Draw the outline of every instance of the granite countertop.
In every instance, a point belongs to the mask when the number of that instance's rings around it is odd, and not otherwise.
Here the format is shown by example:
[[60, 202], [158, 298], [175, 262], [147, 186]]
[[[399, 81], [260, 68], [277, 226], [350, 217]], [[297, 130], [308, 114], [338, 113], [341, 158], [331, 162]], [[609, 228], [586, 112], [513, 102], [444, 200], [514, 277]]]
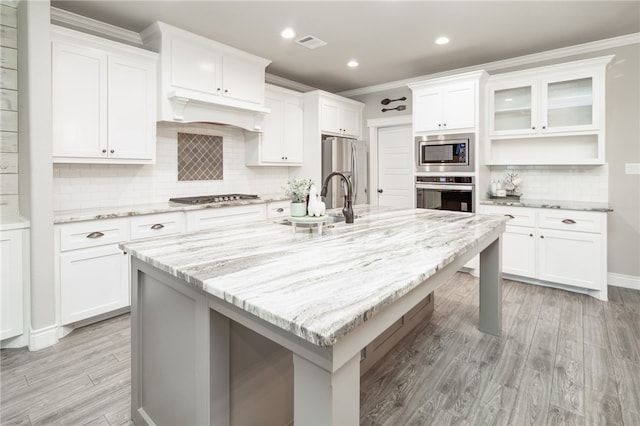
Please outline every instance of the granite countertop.
[[54, 211], [54, 223], [57, 224], [81, 221], [106, 219], [179, 211], [187, 211], [204, 209], [256, 204], [262, 204], [270, 202], [289, 200], [285, 196], [276, 194], [270, 194], [266, 195], [262, 195], [257, 199], [240, 200], [234, 201], [192, 205], [170, 202], [166, 202], [137, 205], [97, 208], [66, 210], [62, 210]]
[[323, 235], [307, 230], [293, 233], [292, 228], [267, 221], [262, 221], [218, 229], [125, 243], [120, 246], [133, 256], [302, 338], [320, 346], [331, 346], [349, 331], [365, 321], [385, 306], [400, 298], [462, 254], [474, 247], [487, 233], [504, 230], [507, 217], [421, 209], [398, 210], [362, 205], [355, 207], [355, 224], [338, 223], [323, 229]]
[[551, 200], [544, 200], [524, 199], [518, 200], [500, 199], [491, 199], [487, 200], [481, 200], [479, 204], [488, 205], [540, 208], [584, 211], [603, 212], [613, 212], [608, 203], [596, 202], [561, 201]]
[[17, 215], [7, 215], [0, 217], [0, 231], [5, 231], [17, 229], [24, 229], [30, 227], [30, 221], [21, 216]]

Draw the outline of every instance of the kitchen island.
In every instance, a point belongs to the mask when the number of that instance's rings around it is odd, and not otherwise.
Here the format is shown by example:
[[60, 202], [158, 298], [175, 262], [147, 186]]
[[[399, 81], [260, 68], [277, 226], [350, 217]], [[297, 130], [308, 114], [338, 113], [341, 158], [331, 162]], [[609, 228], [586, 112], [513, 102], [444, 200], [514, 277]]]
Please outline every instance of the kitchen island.
[[360, 351], [450, 277], [471, 258], [480, 253], [480, 300], [479, 329], [497, 335], [501, 332], [500, 241], [507, 218], [502, 217], [420, 209], [398, 210], [357, 205], [355, 224], [340, 223], [326, 228], [322, 235], [309, 230], [293, 233], [291, 228], [270, 222], [260, 222], [195, 233], [151, 239], [122, 245], [131, 256], [132, 290], [132, 417], [136, 424], [230, 424], [230, 405], [241, 401], [233, 401], [229, 391], [230, 359], [229, 337], [230, 323], [238, 323], [293, 353], [293, 420], [296, 425], [318, 424], [354, 425], [359, 423]]

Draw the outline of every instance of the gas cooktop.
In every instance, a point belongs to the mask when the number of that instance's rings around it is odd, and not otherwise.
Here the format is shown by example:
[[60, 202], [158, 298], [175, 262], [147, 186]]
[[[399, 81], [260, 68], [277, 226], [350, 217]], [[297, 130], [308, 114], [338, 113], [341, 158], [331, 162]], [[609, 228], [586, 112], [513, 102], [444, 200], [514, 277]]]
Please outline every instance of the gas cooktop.
[[186, 197], [170, 198], [170, 202], [185, 204], [204, 204], [224, 202], [233, 201], [255, 199], [259, 199], [258, 195], [238, 194], [224, 194], [220, 195], [214, 195], [198, 196]]

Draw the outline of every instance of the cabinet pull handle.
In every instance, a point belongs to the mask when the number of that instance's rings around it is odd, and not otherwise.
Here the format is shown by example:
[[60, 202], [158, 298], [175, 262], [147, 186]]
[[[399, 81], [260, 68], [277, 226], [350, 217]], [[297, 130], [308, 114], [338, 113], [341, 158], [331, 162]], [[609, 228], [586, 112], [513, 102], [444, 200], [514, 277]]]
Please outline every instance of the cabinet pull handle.
[[576, 224], [576, 221], [575, 221], [571, 219], [566, 219], [562, 220], [562, 223], [569, 224]]
[[92, 239], [96, 239], [101, 237], [105, 235], [102, 232], [96, 231], [87, 235], [86, 238]]
[[279, 208], [276, 210], [279, 214], [280, 213], [284, 212], [284, 209], [283, 208]]
[[165, 225], [157, 223], [159, 224], [155, 224], [150, 227], [152, 230], [156, 230], [163, 229]]
[[505, 216], [509, 217], [510, 219], [514, 219], [515, 217], [513, 215], [509, 214], [505, 214]]

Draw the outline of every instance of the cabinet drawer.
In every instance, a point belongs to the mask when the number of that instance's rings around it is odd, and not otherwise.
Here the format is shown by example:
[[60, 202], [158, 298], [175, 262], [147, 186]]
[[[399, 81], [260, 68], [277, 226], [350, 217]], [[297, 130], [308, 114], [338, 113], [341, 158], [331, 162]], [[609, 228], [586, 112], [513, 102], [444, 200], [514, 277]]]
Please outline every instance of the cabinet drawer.
[[126, 220], [115, 220], [100, 220], [63, 225], [59, 226], [60, 230], [60, 250], [65, 251], [111, 244], [116, 244], [129, 239], [128, 225]]
[[185, 232], [185, 225], [184, 214], [181, 212], [159, 214], [138, 216], [130, 218], [130, 238], [133, 240], [150, 237], [167, 235], [181, 233]]
[[222, 207], [192, 211], [187, 213], [187, 231], [192, 231], [206, 229], [216, 228], [228, 225], [243, 223], [260, 220], [266, 220], [266, 204], [249, 205], [228, 207]]
[[276, 218], [285, 217], [290, 215], [290, 201], [288, 200], [286, 201], [270, 202], [267, 206], [267, 218], [269, 219]]
[[593, 233], [600, 233], [604, 230], [603, 222], [605, 217], [605, 213], [562, 210], [545, 210], [538, 212], [538, 224], [539, 228], [586, 232]]
[[536, 224], [536, 210], [530, 208], [487, 205], [483, 205], [481, 209], [482, 213], [503, 215], [511, 217], [511, 219], [507, 224], [510, 226], [525, 226], [534, 227]]

